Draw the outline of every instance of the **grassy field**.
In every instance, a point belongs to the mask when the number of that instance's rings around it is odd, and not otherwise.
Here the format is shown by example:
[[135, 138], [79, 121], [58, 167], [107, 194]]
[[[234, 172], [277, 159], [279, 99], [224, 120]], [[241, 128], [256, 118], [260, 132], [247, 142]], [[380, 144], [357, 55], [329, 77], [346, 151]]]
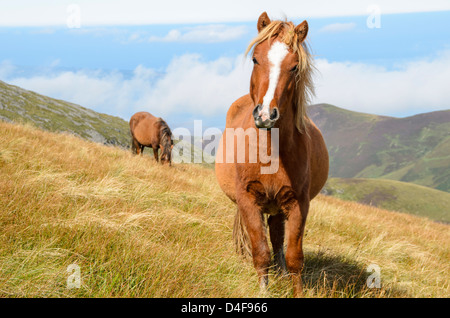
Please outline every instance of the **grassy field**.
[[[0, 297], [259, 297], [257, 278], [251, 262], [236, 255], [232, 242], [232, 225], [236, 208], [220, 190], [212, 170], [196, 165], [175, 164], [171, 168], [158, 165], [150, 156], [138, 157], [127, 151], [86, 141], [70, 135], [45, 132], [32, 127], [0, 122]], [[426, 219], [402, 213], [397, 213], [320, 195], [312, 204], [306, 227], [304, 283], [306, 297], [447, 297], [450, 293], [450, 233], [448, 225], [439, 224]], [[291, 297], [291, 284], [287, 277], [271, 276], [268, 297]], [[381, 288], [369, 289], [366, 284], [367, 269], [372, 263], [380, 266]], [[80, 267], [81, 287], [69, 289], [67, 267], [73, 263]]]
[[330, 178], [324, 188], [325, 192], [328, 194], [341, 199], [354, 201], [394, 211], [398, 211], [420, 216], [424, 216], [436, 221], [450, 223], [450, 193], [410, 183], [384, 179], [344, 178]]

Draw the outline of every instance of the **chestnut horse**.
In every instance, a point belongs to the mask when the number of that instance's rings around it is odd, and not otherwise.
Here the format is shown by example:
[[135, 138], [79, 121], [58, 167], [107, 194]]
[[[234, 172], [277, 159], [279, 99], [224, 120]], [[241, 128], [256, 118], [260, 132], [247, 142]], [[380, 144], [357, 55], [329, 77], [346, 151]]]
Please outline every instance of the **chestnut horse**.
[[161, 147], [161, 163], [169, 163], [171, 166], [171, 154], [173, 146], [172, 134], [170, 129], [166, 122], [161, 118], [156, 117], [147, 112], [138, 112], [133, 115], [130, 120], [130, 130], [132, 137], [132, 151], [137, 154], [142, 154], [145, 147], [153, 148], [154, 157], [157, 162], [158, 160], [158, 151]]
[[[253, 69], [250, 82], [250, 93], [236, 100], [227, 111], [226, 128], [222, 136], [216, 158], [216, 176], [222, 189], [230, 199], [236, 203], [238, 209], [235, 219], [233, 235], [238, 251], [250, 251], [262, 290], [266, 290], [268, 282], [268, 272], [271, 261], [270, 251], [266, 236], [266, 225], [263, 215], [268, 214], [267, 223], [274, 256], [274, 265], [284, 272], [288, 270], [293, 282], [294, 297], [303, 296], [303, 287], [301, 277], [304, 259], [303, 248], [303, 238], [310, 202], [320, 191], [328, 177], [329, 160], [327, 149], [320, 131], [307, 116], [306, 107], [313, 92], [312, 78], [313, 64], [305, 40], [308, 30], [308, 25], [306, 21], [296, 26], [292, 22], [278, 21], [271, 21], [264, 11], [257, 22], [258, 36], [248, 45], [247, 54], [252, 48]], [[267, 166], [267, 162], [262, 162], [261, 156], [250, 162], [248, 152], [259, 150], [273, 152], [273, 146], [277, 147], [277, 170], [270, 173], [262, 173], [262, 168]], [[251, 140], [250, 134], [244, 135], [241, 144], [246, 147], [238, 149], [235, 143], [236, 135], [227, 139], [227, 134], [238, 129], [247, 131], [255, 130], [259, 135]], [[237, 160], [240, 151], [247, 151], [244, 162]], [[287, 243], [286, 254], [284, 254], [285, 229]], [[277, 128], [278, 140], [273, 141], [275, 134]], [[230, 162], [227, 151], [234, 156]]]

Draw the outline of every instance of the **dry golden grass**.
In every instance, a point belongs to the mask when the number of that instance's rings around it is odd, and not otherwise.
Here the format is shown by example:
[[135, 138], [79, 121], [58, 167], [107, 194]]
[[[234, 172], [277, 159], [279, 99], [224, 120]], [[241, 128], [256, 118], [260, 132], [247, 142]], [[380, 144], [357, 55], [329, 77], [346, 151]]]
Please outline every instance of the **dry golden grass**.
[[[29, 126], [0, 123], [0, 296], [9, 297], [259, 297], [257, 278], [251, 262], [235, 255], [231, 235], [235, 207], [221, 191], [211, 170], [195, 165], [175, 165], [171, 168], [159, 166], [150, 156], [138, 157], [126, 151], [85, 141], [69, 135], [48, 133]], [[306, 228], [304, 281], [306, 297], [449, 297], [449, 226], [405, 214], [396, 213], [322, 196], [313, 200]], [[269, 288], [269, 297], [291, 297], [291, 285], [286, 277], [272, 276]], [[366, 287], [367, 267], [375, 263], [381, 268], [381, 289], [370, 289]], [[79, 265], [82, 279], [80, 288], [67, 289], [67, 267], [71, 264]]]

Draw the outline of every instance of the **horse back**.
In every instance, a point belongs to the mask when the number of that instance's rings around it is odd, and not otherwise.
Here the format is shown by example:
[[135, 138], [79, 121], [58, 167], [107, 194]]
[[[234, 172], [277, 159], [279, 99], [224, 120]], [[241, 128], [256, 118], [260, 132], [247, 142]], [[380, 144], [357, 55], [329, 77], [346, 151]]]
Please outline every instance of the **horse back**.
[[158, 125], [160, 119], [147, 112], [138, 112], [133, 115], [130, 120], [130, 130], [133, 137], [142, 145], [146, 146], [150, 146], [155, 143], [159, 143], [158, 139], [159, 133], [159, 129]]

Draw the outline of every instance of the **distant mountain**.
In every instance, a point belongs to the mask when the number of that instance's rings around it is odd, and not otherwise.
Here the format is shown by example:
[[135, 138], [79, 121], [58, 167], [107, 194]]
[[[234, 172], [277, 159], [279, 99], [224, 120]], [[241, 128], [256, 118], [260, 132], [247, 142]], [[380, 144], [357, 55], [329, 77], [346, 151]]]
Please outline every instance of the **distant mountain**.
[[403, 118], [380, 116], [349, 111], [329, 104], [318, 104], [309, 106], [309, 115], [322, 131], [330, 154], [330, 176], [344, 178], [382, 178], [414, 183], [450, 192], [450, 110], [431, 112]]
[[99, 113], [75, 104], [41, 95], [0, 81], [0, 120], [27, 123], [31, 123], [36, 126], [43, 129], [55, 132], [68, 132], [85, 139], [105, 144], [115, 145], [127, 148], [130, 144], [129, 124], [121, 118]]

